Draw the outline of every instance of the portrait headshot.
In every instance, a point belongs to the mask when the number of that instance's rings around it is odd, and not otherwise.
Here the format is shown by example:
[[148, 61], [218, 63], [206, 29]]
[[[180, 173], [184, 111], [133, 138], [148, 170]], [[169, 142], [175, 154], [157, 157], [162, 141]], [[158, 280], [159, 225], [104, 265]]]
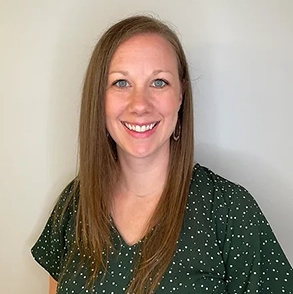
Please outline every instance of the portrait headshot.
[[[59, 294], [106, 293], [157, 293], [272, 294], [293, 293], [293, 213], [293, 155], [292, 114], [293, 34], [292, 3], [284, 0], [263, 2], [227, 1], [221, 4], [216, 1], [185, 1], [167, 5], [166, 1], [135, 2], [130, 0], [125, 3], [105, 2], [35, 3], [31, 0], [25, 5], [21, 3], [7, 4], [4, 10], [3, 68], [6, 73], [3, 80], [3, 164], [3, 217], [1, 229], [4, 242], [1, 257], [3, 264], [1, 289], [3, 293]], [[12, 283], [14, 276], [22, 277]]]

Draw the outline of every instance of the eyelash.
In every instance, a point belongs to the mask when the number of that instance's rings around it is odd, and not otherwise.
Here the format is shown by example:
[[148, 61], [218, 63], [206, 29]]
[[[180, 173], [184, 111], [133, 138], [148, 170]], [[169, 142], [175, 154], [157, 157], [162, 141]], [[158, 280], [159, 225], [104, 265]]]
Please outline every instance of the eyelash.
[[[164, 87], [169, 85], [169, 82], [164, 79], [156, 79], [151, 83], [152, 87], [160, 89], [164, 88]], [[128, 80], [123, 79], [119, 79], [115, 81], [111, 84], [114, 86], [118, 86], [116, 87], [123, 89], [121, 88], [125, 88], [130, 85], [129, 84], [127, 81]], [[158, 87], [153, 84], [156, 82], [159, 81], [164, 83], [160, 88], [160, 86]], [[120, 81], [121, 82], [124, 82], [128, 84], [125, 86], [119, 86]]]
[[127, 84], [128, 85], [130, 84], [125, 80], [123, 79], [119, 79], [115, 81], [112, 83], [113, 86], [117, 86], [119, 88], [123, 88], [128, 87], [126, 86], [122, 86], [122, 87], [117, 84], [120, 82], [126, 82]]
[[155, 82], [159, 81], [164, 83], [164, 85], [160, 87], [153, 86], [156, 88], [163, 88], [168, 85], [169, 85], [169, 82], [163, 79], [157, 79], [153, 81], [152, 86]]

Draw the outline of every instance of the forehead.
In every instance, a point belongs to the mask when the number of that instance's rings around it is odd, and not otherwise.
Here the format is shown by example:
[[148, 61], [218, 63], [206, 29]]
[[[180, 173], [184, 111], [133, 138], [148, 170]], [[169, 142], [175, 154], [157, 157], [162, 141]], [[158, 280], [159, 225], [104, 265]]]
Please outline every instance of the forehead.
[[177, 62], [177, 57], [174, 49], [172, 45], [166, 38], [161, 35], [154, 33], [145, 33], [143, 34], [139, 34], [131, 37], [119, 45], [114, 53], [111, 60], [111, 64], [112, 64], [127, 58], [131, 59], [135, 54], [136, 56], [141, 55], [141, 57], [145, 59], [149, 57], [150, 59], [155, 57], [163, 59], [163, 60], [168, 59], [169, 62]]

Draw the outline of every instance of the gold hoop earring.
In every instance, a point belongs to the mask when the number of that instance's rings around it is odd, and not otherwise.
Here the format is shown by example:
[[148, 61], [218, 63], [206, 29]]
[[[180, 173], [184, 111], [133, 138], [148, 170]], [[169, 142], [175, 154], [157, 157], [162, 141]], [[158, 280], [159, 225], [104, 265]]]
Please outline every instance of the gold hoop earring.
[[174, 141], [178, 141], [180, 137], [181, 133], [181, 126], [179, 122], [177, 122], [175, 129], [172, 134], [172, 137]]

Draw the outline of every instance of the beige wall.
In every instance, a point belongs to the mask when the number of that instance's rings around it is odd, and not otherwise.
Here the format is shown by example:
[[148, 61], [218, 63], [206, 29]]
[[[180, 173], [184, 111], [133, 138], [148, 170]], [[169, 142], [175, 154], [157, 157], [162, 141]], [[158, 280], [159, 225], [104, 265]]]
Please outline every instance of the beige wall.
[[1, 77], [0, 81], [1, 157], [0, 195], [1, 199], [0, 213], [1, 217], [0, 293], [28, 293], [33, 294], [46, 293], [47, 275], [31, 258], [29, 250], [39, 234], [60, 191], [75, 174], [78, 118], [78, 112], [82, 80], [89, 56], [101, 30], [118, 19], [136, 12], [153, 11], [177, 26], [189, 58], [194, 81], [196, 129], [196, 148], [197, 160], [225, 176], [246, 186], [261, 205], [288, 257], [293, 263], [293, 171], [293, 131], [292, 101], [293, 93], [293, 20], [292, 16], [293, 4], [292, 0], [202, 0], [160, 1], [156, 0], [142, 1], [128, 0], [122, 1], [73, 0], [61, 1], [11, 0], [0, 3], [0, 51]]

